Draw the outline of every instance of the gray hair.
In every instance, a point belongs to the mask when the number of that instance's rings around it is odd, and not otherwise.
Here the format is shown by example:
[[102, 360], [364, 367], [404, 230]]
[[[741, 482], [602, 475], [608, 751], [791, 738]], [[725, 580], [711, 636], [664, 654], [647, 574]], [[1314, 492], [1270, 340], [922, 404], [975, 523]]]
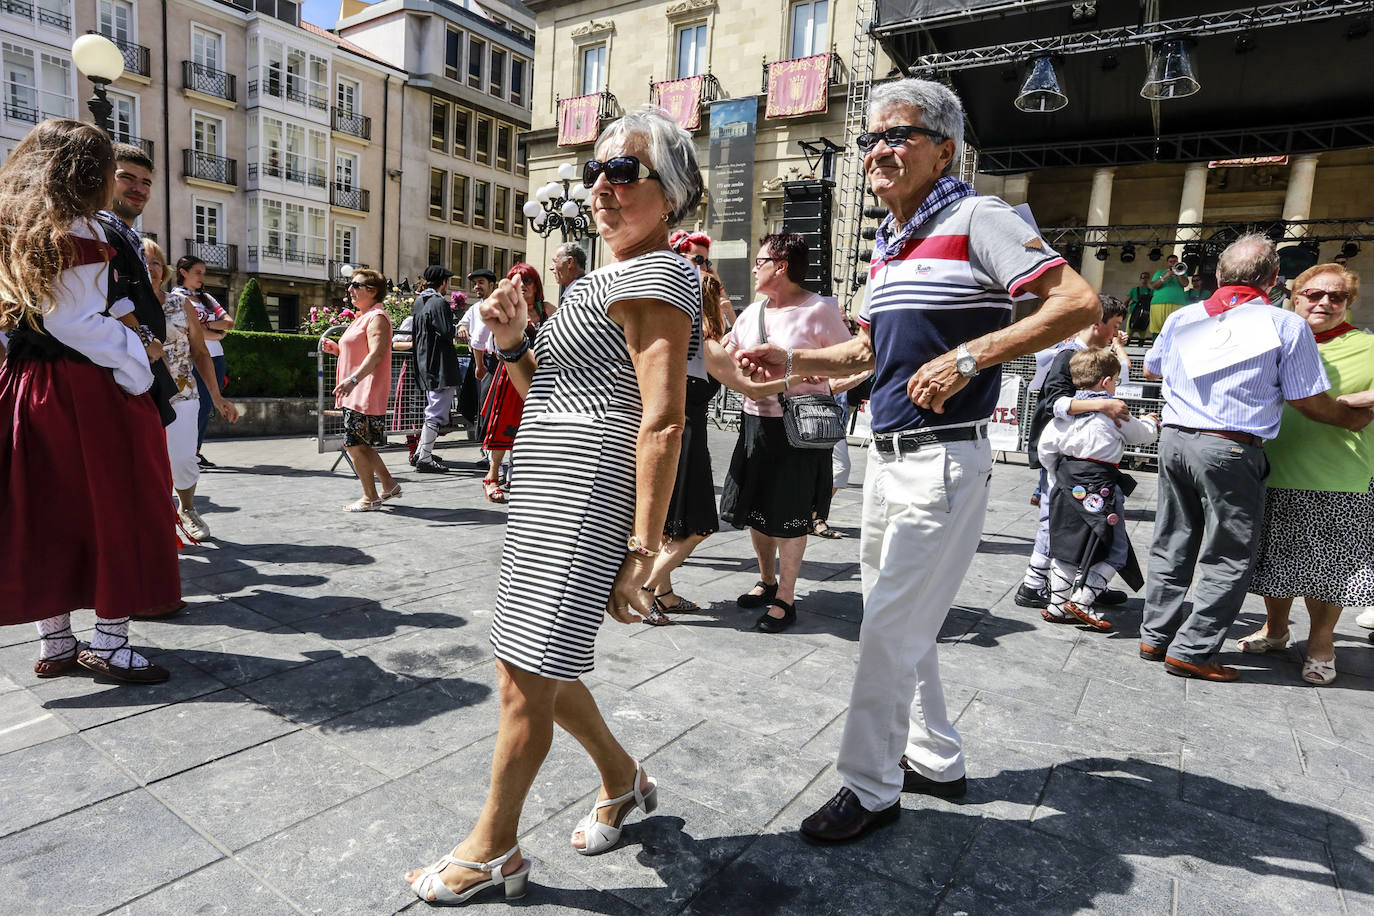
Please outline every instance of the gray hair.
[[1279, 269], [1278, 253], [1272, 241], [1263, 234], [1251, 233], [1240, 237], [1223, 251], [1218, 260], [1217, 273], [1218, 284], [1223, 286], [1232, 285], [1267, 286], [1275, 277]]
[[608, 125], [599, 136], [595, 147], [597, 159], [605, 159], [604, 151], [613, 146], [621, 150], [631, 137], [643, 140], [650, 165], [659, 175], [664, 194], [672, 210], [668, 220], [670, 226], [677, 224], [694, 211], [702, 196], [704, 185], [696, 157], [695, 144], [691, 134], [681, 127], [659, 106], [645, 105], [630, 112]]
[[868, 108], [870, 117], [893, 107], [902, 106], [917, 110], [921, 113], [923, 126], [955, 142], [954, 156], [944, 171], [947, 175], [956, 168], [963, 145], [965, 115], [961, 100], [953, 90], [941, 83], [915, 78], [905, 78], [881, 84], [872, 88]]
[[570, 258], [575, 262], [579, 269], [585, 271], [587, 264], [587, 255], [585, 250], [579, 245], [573, 242], [564, 242], [555, 250], [554, 255], [555, 259]]

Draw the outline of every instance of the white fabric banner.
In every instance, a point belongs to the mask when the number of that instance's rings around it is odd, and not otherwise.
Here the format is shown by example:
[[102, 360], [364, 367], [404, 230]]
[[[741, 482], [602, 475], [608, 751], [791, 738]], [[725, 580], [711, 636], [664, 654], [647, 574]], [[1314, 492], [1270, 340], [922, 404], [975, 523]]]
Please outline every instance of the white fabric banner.
[[1008, 372], [1002, 372], [999, 398], [989, 423], [988, 430], [991, 447], [998, 451], [1016, 451], [1020, 449], [1020, 418], [1018, 414], [1020, 392], [1024, 379], [1019, 375]]

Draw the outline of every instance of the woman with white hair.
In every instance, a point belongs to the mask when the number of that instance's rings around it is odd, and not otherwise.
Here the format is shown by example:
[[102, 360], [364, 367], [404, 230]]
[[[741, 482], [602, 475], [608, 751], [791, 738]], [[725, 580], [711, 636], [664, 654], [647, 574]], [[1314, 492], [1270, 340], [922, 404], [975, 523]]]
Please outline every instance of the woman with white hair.
[[687, 365], [701, 312], [697, 272], [669, 248], [669, 228], [695, 209], [703, 188], [691, 136], [658, 109], [646, 107], [607, 126], [583, 172], [599, 234], [614, 260], [577, 283], [531, 345], [525, 337], [526, 311], [518, 279], [505, 279], [482, 306], [482, 316], [514, 385], [527, 401], [512, 453], [522, 483], [512, 498], [491, 633], [501, 706], [488, 798], [470, 835], [434, 865], [406, 873], [415, 894], [430, 903], [460, 904], [487, 888], [500, 887], [508, 900], [523, 896], [531, 868], [517, 846], [521, 808], [549, 749], [555, 723], [575, 737], [590, 754], [602, 778], [598, 801], [572, 832], [571, 845], [582, 855], [600, 854], [617, 844], [625, 818], [636, 808], [651, 812], [657, 804], [656, 784], [611, 733], [581, 677], [592, 669], [595, 637], [605, 612], [624, 624], [640, 620], [652, 604], [652, 591], [643, 588], [660, 547], [683, 431]]

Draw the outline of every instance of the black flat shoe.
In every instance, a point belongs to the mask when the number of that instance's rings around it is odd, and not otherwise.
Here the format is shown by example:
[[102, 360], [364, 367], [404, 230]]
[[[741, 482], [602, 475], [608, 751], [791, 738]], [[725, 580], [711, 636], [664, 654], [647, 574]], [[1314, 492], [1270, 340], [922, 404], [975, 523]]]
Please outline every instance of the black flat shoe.
[[899, 803], [877, 812], [871, 812], [863, 807], [854, 793], [847, 788], [842, 788], [823, 807], [802, 822], [800, 832], [807, 839], [825, 843], [842, 843], [857, 840], [871, 830], [895, 822], [902, 812]]
[[1115, 589], [1106, 589], [1097, 596], [1095, 604], [1111, 606], [1118, 606], [1124, 604], [1128, 599], [1128, 595], [1124, 591]]
[[755, 587], [763, 587], [763, 594], [757, 595], [747, 592], [737, 597], [737, 605], [743, 609], [755, 609], [768, 606], [775, 597], [777, 592], [778, 584], [774, 583], [770, 585], [760, 580]]
[[943, 782], [931, 779], [913, 769], [905, 756], [900, 759], [900, 766], [903, 772], [903, 793], [920, 794], [943, 798], [959, 798], [967, 793], [967, 777], [962, 776], [956, 780]]
[[791, 627], [796, 622], [796, 615], [795, 604], [790, 604], [774, 597], [770, 603], [770, 607], [775, 606], [784, 609], [784, 616], [780, 618], [772, 616], [765, 612], [756, 623], [755, 628], [763, 633], [779, 633]]
[[1018, 586], [1013, 602], [1020, 607], [1044, 609], [1048, 607], [1049, 601], [1048, 591], [1031, 589], [1023, 583]]

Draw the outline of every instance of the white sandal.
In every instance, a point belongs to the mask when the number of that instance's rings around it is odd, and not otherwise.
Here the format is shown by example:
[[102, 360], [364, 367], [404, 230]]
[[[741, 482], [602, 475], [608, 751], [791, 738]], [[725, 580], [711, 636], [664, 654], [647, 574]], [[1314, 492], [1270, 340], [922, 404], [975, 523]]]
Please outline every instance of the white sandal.
[[1337, 674], [1334, 657], [1329, 660], [1316, 660], [1309, 657], [1304, 660], [1302, 671], [1302, 678], [1304, 682], [1317, 686], [1325, 686], [1331, 684], [1336, 678]]
[[1291, 631], [1280, 638], [1275, 638], [1263, 635], [1260, 631], [1241, 638], [1237, 642], [1237, 646], [1244, 652], [1250, 654], [1263, 654], [1270, 651], [1281, 650], [1287, 647], [1291, 639]]
[[361, 512], [375, 511], [381, 508], [382, 504], [382, 499], [370, 500], [365, 496], [359, 498], [354, 502], [343, 507], [343, 511], [352, 513]]
[[[502, 856], [484, 863], [480, 863], [458, 860], [451, 855], [446, 855], [437, 862], [425, 869], [409, 886], [419, 898], [433, 905], [455, 906], [464, 904], [480, 892], [490, 887], [501, 886], [508, 901], [518, 899], [526, 895], [528, 878], [531, 870], [531, 861], [526, 857], [520, 867], [509, 875], [502, 875], [501, 868], [519, 849], [518, 844]], [[491, 873], [489, 879], [466, 889], [461, 893], [455, 893], [442, 880], [439, 873], [450, 865]]]
[[[591, 812], [580, 821], [572, 835], [574, 839], [579, 832], [583, 835], [584, 847], [578, 848], [574, 843], [574, 850], [583, 855], [595, 855], [607, 851], [617, 844], [621, 836], [623, 822], [633, 808], [642, 808], [647, 815], [657, 808], [657, 784], [652, 778], [648, 778], [650, 789], [646, 792], [641, 792], [641, 784], [645, 779], [641, 765], [636, 761], [633, 790], [619, 797], [596, 802]], [[621, 811], [614, 825], [600, 822], [597, 816], [599, 810], [620, 804], [634, 800], [634, 805]]]

